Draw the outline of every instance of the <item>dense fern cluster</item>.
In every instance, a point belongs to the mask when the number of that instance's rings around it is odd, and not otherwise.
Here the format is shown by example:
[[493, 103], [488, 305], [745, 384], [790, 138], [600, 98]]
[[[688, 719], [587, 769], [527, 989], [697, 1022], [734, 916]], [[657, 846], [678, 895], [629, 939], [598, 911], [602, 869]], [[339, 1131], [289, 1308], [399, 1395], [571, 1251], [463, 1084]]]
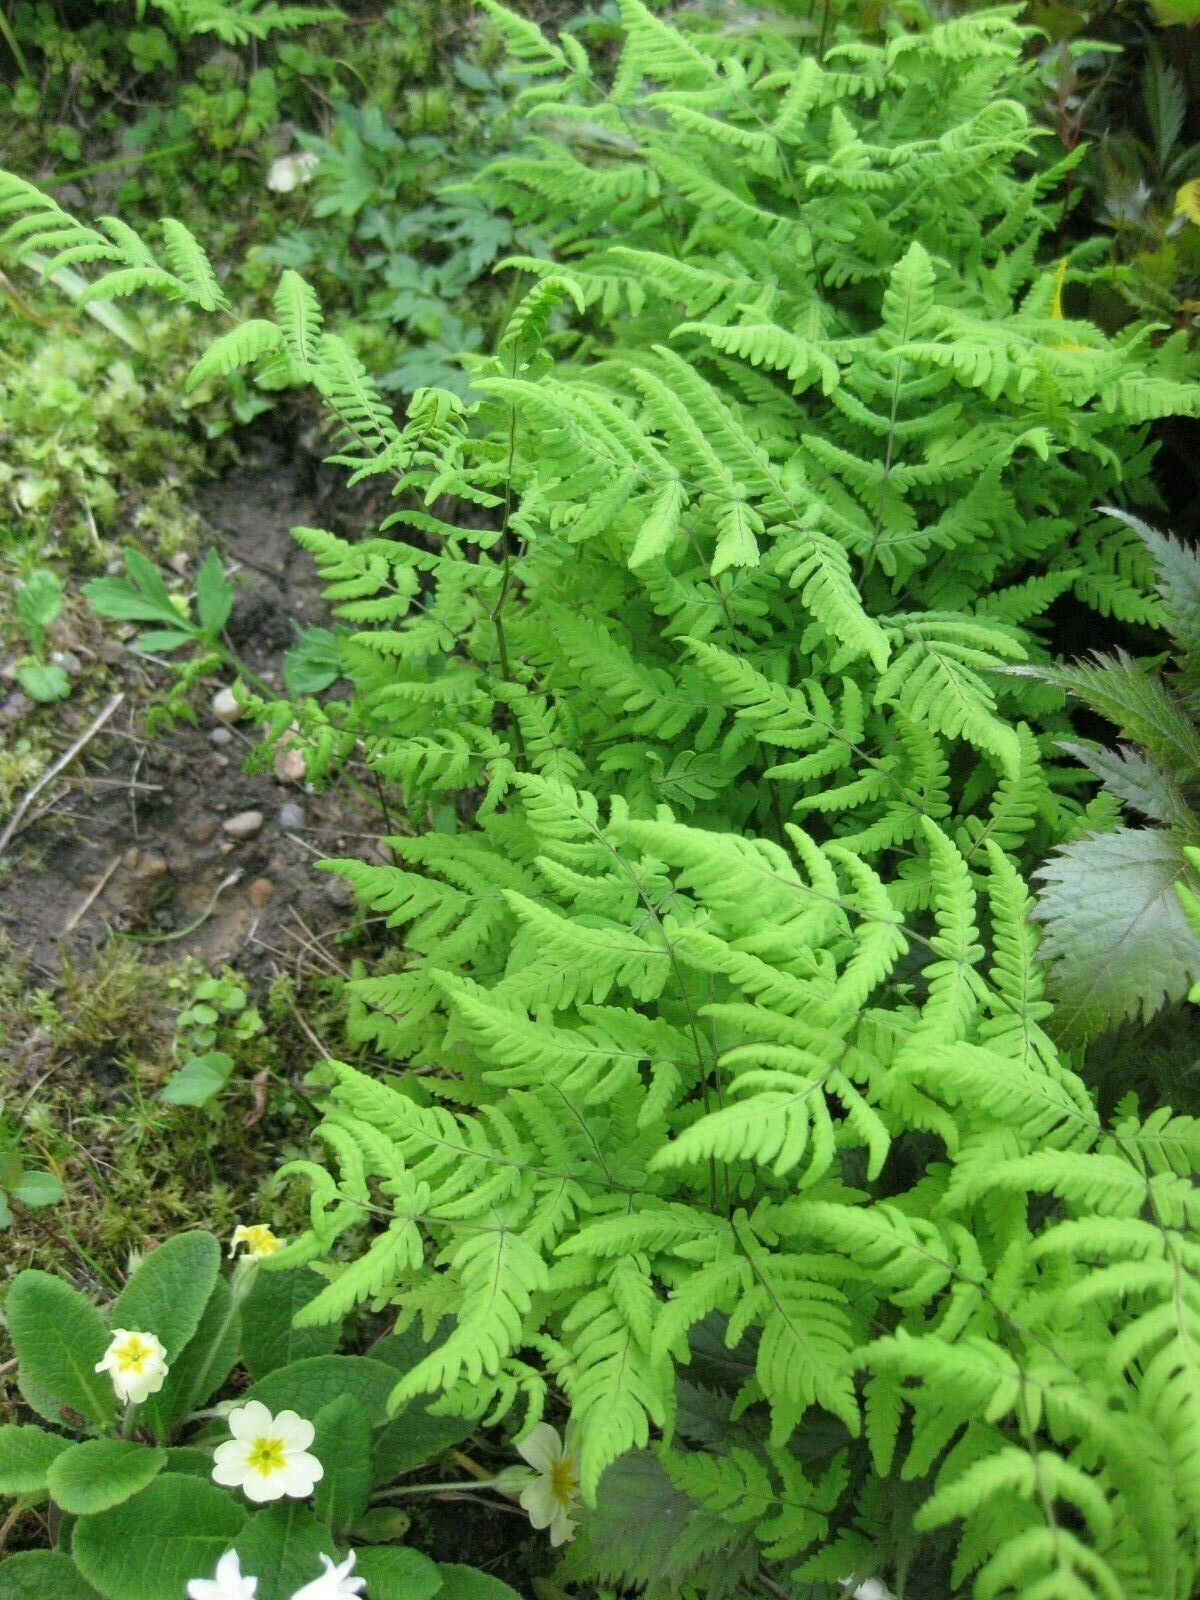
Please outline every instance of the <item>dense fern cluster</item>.
[[[252, 364], [315, 387], [339, 428], [336, 456], [356, 478], [391, 479], [397, 507], [377, 535], [358, 542], [301, 529], [342, 625], [350, 698], [257, 707], [275, 738], [304, 740], [315, 778], [356, 752], [402, 792], [416, 833], [389, 840], [394, 864], [336, 863], [366, 904], [403, 932], [404, 961], [353, 983], [354, 1031], [402, 1066], [387, 1082], [338, 1065], [323, 1166], [293, 1165], [312, 1185], [312, 1229], [281, 1258], [317, 1261], [330, 1279], [308, 1320], [367, 1301], [423, 1323], [431, 1348], [397, 1390], [473, 1416], [528, 1418], [566, 1397], [594, 1510], [571, 1559], [577, 1573], [665, 1594], [733, 1593], [763, 1567], [786, 1594], [833, 1596], [841, 1579], [881, 1571], [912, 1600], [972, 1592], [984, 1600], [1188, 1600], [1200, 1571], [1200, 1333], [1195, 1190], [1200, 1124], [1126, 1102], [1110, 1123], [1053, 1042], [1021, 870], [1083, 823], [1113, 820], [1111, 800], [1081, 806], [1084, 777], [1053, 753], [1068, 724], [1057, 688], [998, 668], [1044, 662], [1043, 613], [1062, 595], [1128, 622], [1159, 618], [1143, 543], [1098, 504], [1151, 502], [1149, 420], [1200, 411], [1184, 342], [1137, 329], [1115, 340], [1064, 313], [1064, 291], [1098, 259], [1086, 245], [1058, 264], [1045, 244], [1053, 185], [1019, 98], [1021, 33], [1004, 9], [812, 57], [772, 31], [684, 31], [623, 0], [624, 49], [605, 82], [573, 35], [557, 40], [483, 0], [529, 78], [524, 109], [545, 132], [474, 185], [547, 243], [494, 357], [471, 361], [472, 400], [423, 390], [401, 426], [301, 279], [286, 272], [273, 311], [220, 336], [197, 376]], [[119, 221], [85, 229], [27, 184], [3, 180], [8, 244], [111, 267], [96, 294], [150, 287], [213, 310], [221, 292], [196, 242], [170, 224], [161, 261]], [[372, 1218], [382, 1227], [350, 1263], [346, 1248]]]

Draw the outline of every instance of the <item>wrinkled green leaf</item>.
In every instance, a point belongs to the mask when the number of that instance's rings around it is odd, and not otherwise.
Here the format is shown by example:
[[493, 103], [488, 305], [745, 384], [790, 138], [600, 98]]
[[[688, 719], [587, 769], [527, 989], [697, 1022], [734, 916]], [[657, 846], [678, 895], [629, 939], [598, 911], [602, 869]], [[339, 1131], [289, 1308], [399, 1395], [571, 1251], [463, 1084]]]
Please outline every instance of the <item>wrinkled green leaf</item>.
[[83, 1441], [58, 1454], [50, 1467], [47, 1481], [51, 1496], [63, 1510], [82, 1516], [104, 1511], [128, 1499], [152, 1481], [167, 1465], [167, 1452], [130, 1441], [109, 1439]]
[[0, 1495], [14, 1496], [40, 1493], [46, 1486], [48, 1469], [57, 1456], [72, 1446], [72, 1441], [60, 1435], [50, 1433], [40, 1427], [8, 1424], [0, 1426]]
[[180, 1600], [190, 1579], [211, 1574], [223, 1552], [234, 1546], [246, 1522], [244, 1510], [232, 1497], [211, 1483], [186, 1475], [163, 1473], [136, 1495], [107, 1511], [79, 1519], [74, 1532], [71, 1550], [84, 1577], [111, 1600]]
[[19, 1362], [18, 1379], [26, 1400], [42, 1415], [52, 1422], [63, 1422], [62, 1406], [93, 1423], [106, 1424], [115, 1416], [115, 1399], [108, 1375], [94, 1371], [109, 1344], [109, 1334], [98, 1311], [80, 1293], [51, 1275], [31, 1268], [16, 1276], [5, 1302], [5, 1316], [10, 1337]]

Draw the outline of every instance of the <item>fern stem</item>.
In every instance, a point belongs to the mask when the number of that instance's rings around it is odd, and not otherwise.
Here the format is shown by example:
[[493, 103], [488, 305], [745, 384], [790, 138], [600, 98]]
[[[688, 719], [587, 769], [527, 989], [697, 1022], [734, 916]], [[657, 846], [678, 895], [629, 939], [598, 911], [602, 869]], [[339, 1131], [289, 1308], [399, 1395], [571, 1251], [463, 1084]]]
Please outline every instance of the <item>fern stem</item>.
[[[512, 576], [512, 565], [510, 543], [510, 524], [512, 504], [512, 477], [515, 453], [516, 421], [516, 406], [509, 406], [507, 449], [503, 515], [501, 529], [502, 575], [499, 595], [491, 613], [501, 671], [506, 682], [513, 681], [502, 613], [510, 591]], [[519, 767], [527, 767], [527, 755], [520, 723], [509, 706], [507, 713], [518, 755]], [[516, 377], [516, 359], [514, 354], [511, 376]]]
[[33, 80], [33, 74], [19, 42], [2, 6], [0, 4], [0, 32], [12, 55], [22, 77], [28, 80]]

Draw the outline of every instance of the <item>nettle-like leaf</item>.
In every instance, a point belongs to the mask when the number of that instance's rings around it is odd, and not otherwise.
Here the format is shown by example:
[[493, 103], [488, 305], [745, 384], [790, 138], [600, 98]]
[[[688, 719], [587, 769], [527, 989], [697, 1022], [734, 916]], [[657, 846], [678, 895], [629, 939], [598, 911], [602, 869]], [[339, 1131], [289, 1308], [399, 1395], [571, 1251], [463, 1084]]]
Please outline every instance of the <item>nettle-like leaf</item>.
[[1184, 914], [1175, 890], [1189, 868], [1181, 849], [1166, 832], [1123, 828], [1064, 846], [1037, 874], [1043, 885], [1036, 914], [1046, 927], [1045, 952], [1053, 962], [1057, 1025], [1071, 1038], [1088, 1038], [1128, 1018], [1149, 1018], [1164, 1002], [1181, 1000], [1200, 975], [1200, 945]]

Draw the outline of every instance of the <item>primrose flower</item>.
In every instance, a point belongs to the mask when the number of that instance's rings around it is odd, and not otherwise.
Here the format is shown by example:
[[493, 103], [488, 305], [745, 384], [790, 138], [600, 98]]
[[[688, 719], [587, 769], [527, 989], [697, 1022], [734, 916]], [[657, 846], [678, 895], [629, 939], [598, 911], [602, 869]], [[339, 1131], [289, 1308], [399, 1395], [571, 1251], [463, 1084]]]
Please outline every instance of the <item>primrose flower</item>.
[[320, 1559], [325, 1569], [322, 1575], [299, 1590], [292, 1596], [292, 1600], [357, 1600], [366, 1587], [366, 1580], [360, 1577], [354, 1578], [349, 1576], [355, 1564], [355, 1554], [352, 1550], [343, 1562], [336, 1565], [329, 1557], [322, 1554]]
[[310, 181], [319, 159], [315, 152], [306, 151], [282, 155], [273, 162], [268, 172], [266, 183], [267, 188], [273, 192], [286, 193], [293, 191], [298, 185]]
[[187, 1583], [187, 1600], [255, 1600], [259, 1579], [241, 1574], [239, 1558], [235, 1551], [231, 1550], [223, 1555], [218, 1562], [213, 1579], [194, 1579]]
[[246, 1248], [246, 1259], [259, 1260], [279, 1252], [283, 1247], [283, 1243], [268, 1226], [262, 1224], [240, 1225], [234, 1231], [228, 1254], [234, 1256], [239, 1246], [243, 1244]]
[[519, 1501], [535, 1529], [549, 1529], [551, 1545], [556, 1547], [569, 1540], [576, 1529], [571, 1513], [578, 1507], [579, 1461], [568, 1440], [564, 1445], [554, 1427], [540, 1422], [515, 1448], [534, 1471], [519, 1495]]
[[315, 1435], [314, 1426], [289, 1409], [274, 1416], [261, 1402], [252, 1400], [230, 1411], [228, 1422], [232, 1438], [216, 1448], [212, 1478], [219, 1485], [242, 1489], [249, 1500], [259, 1503], [287, 1497], [302, 1499], [312, 1494], [315, 1483], [324, 1476], [320, 1460], [306, 1452]]
[[109, 1372], [118, 1401], [124, 1404], [140, 1404], [149, 1396], [161, 1390], [168, 1371], [165, 1348], [154, 1334], [124, 1329], [114, 1329], [110, 1343], [101, 1361], [95, 1364], [95, 1372]]

